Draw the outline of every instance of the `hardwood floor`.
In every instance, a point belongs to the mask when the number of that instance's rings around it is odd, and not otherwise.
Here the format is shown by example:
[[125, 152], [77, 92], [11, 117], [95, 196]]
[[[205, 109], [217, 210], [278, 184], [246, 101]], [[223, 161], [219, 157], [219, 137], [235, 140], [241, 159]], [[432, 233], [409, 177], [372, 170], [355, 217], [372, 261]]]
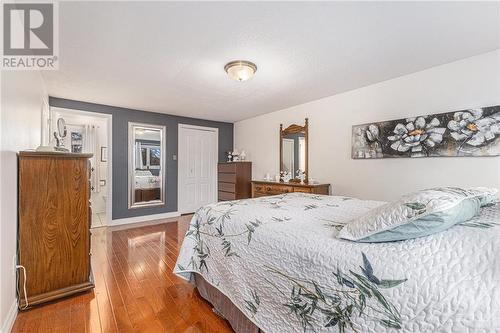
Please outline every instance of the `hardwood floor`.
[[88, 332], [233, 332], [228, 323], [213, 313], [210, 304], [203, 299], [192, 285], [174, 275], [172, 271], [186, 230], [191, 216], [183, 216], [172, 222], [154, 225], [137, 227], [132, 229], [100, 228], [92, 230], [92, 266], [95, 282], [95, 290], [19, 313], [13, 328], [12, 332], [69, 332], [73, 333]]

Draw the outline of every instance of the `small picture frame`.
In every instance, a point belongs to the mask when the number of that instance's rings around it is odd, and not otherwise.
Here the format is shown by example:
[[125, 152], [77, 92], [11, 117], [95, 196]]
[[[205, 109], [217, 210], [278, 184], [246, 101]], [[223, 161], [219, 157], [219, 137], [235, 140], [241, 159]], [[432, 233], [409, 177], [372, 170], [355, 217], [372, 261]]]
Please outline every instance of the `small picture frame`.
[[101, 156], [100, 158], [101, 162], [107, 162], [108, 158], [108, 148], [106, 147], [101, 147]]

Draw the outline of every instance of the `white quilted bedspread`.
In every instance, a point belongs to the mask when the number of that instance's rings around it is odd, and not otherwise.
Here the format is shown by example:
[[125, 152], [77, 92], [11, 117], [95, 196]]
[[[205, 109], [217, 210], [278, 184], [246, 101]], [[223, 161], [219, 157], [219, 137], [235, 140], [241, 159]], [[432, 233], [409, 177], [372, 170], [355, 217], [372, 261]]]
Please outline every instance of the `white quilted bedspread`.
[[400, 242], [373, 244], [361, 244], [335, 238], [344, 223], [383, 203], [340, 197], [293, 193], [284, 195], [212, 204], [200, 209], [193, 218], [180, 252], [174, 273], [189, 280], [192, 272], [200, 273], [209, 282], [223, 293], [259, 327], [266, 333], [285, 332], [500, 332], [500, 205], [483, 208], [479, 216], [468, 222], [432, 236]]

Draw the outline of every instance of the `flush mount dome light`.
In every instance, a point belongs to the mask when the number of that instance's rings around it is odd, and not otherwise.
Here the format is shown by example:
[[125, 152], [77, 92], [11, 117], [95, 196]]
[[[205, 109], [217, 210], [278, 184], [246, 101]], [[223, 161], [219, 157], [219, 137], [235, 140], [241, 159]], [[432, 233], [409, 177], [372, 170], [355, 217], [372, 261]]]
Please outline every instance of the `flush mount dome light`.
[[253, 63], [248, 61], [238, 60], [236, 61], [232, 61], [228, 63], [224, 67], [224, 69], [227, 73], [230, 78], [237, 81], [245, 81], [249, 79], [254, 75], [257, 70], [257, 66]]

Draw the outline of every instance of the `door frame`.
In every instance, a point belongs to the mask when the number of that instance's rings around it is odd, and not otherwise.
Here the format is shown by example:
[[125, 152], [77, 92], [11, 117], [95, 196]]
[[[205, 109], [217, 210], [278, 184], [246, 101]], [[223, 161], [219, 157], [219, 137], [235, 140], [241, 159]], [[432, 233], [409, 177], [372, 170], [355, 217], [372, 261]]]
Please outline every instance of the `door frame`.
[[77, 109], [65, 108], [63, 107], [49, 106], [49, 119], [47, 119], [49, 132], [49, 136], [51, 136], [55, 129], [55, 123], [56, 119], [54, 119], [57, 112], [78, 115], [86, 116], [105, 119], [107, 123], [107, 146], [108, 144], [107, 169], [106, 173], [107, 177], [106, 184], [107, 189], [106, 210], [106, 223], [103, 227], [112, 226], [112, 211], [113, 213], [112, 205], [113, 201], [112, 194], [113, 179], [112, 178], [113, 174], [112, 170], [113, 166], [112, 163], [113, 149], [112, 134], [113, 123], [112, 114], [102, 113]]
[[[180, 161], [184, 159], [183, 153], [180, 149], [181, 135], [181, 129], [190, 129], [195, 130], [206, 131], [215, 133], [215, 147], [214, 154], [216, 164], [218, 163], [219, 147], [219, 129], [215, 127], [209, 127], [184, 124], [179, 123], [178, 127], [177, 168], [178, 166], [177, 179], [178, 188], [177, 193], [177, 210], [180, 214], [191, 213], [190, 211], [186, 211], [181, 200], [182, 188], [181, 184], [183, 184], [183, 174], [179, 171]], [[213, 184], [214, 191], [213, 196], [214, 196], [213, 201], [216, 202], [217, 200], [217, 191], [218, 193], [217, 180], [218, 175], [217, 164], [214, 168], [212, 180]]]

